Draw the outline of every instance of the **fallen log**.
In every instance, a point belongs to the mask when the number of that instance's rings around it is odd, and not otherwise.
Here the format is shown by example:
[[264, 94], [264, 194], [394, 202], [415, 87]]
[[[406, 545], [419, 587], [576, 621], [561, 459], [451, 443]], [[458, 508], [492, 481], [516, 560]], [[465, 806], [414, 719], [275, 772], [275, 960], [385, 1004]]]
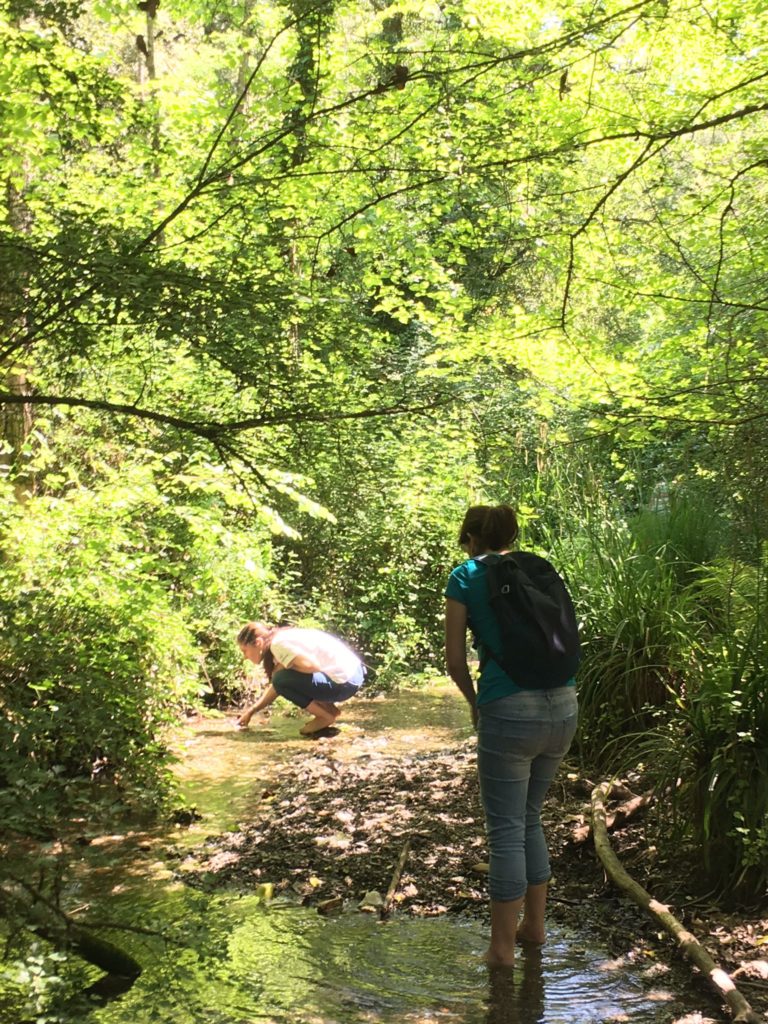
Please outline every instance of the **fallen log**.
[[707, 978], [717, 993], [726, 1003], [733, 1014], [734, 1024], [763, 1024], [763, 1018], [755, 1012], [724, 969], [717, 965], [708, 952], [690, 932], [676, 919], [667, 906], [656, 900], [625, 871], [611, 847], [607, 827], [605, 802], [611, 786], [610, 782], [599, 784], [592, 792], [592, 817], [594, 845], [597, 853], [611, 881], [621, 890], [629, 895], [637, 905], [646, 910], [676, 941], [681, 951]]
[[621, 826], [651, 804], [654, 798], [653, 794], [644, 794], [634, 796], [615, 807], [611, 813], [606, 816], [606, 826], [609, 832]]
[[74, 922], [71, 918], [30, 886], [20, 882], [19, 886], [33, 896], [27, 899], [8, 884], [0, 885], [0, 914], [43, 938], [57, 949], [73, 951], [83, 959], [111, 975], [124, 979], [132, 984], [141, 974], [141, 965], [129, 954], [114, 944], [91, 933], [83, 926]]
[[[637, 795], [633, 790], [623, 783], [613, 779], [610, 784], [610, 790], [608, 797], [612, 799], [627, 801], [634, 799]], [[597, 784], [589, 778], [584, 777], [579, 779], [574, 782], [574, 790], [588, 799], [591, 799], [591, 795]]]

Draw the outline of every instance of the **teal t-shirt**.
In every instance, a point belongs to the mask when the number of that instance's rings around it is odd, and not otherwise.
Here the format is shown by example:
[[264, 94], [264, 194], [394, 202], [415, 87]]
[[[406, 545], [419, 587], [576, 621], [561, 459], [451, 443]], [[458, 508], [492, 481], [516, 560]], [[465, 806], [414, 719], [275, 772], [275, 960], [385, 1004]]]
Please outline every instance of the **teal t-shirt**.
[[[481, 661], [486, 663], [479, 676], [477, 703], [481, 705], [520, 692], [525, 692], [525, 688], [517, 685], [493, 658], [485, 658], [486, 651], [502, 650], [501, 638], [497, 620], [488, 600], [486, 575], [487, 571], [485, 564], [474, 559], [469, 559], [451, 572], [445, 591], [445, 596], [466, 605], [468, 622]], [[573, 677], [564, 685], [574, 686], [576, 681]]]
[[469, 559], [451, 572], [445, 591], [445, 596], [466, 606], [469, 627], [473, 636], [481, 663], [486, 662], [479, 677], [477, 704], [484, 704], [523, 691], [492, 658], [485, 659], [486, 650], [501, 650], [501, 639], [497, 620], [487, 598], [486, 567], [484, 563]]

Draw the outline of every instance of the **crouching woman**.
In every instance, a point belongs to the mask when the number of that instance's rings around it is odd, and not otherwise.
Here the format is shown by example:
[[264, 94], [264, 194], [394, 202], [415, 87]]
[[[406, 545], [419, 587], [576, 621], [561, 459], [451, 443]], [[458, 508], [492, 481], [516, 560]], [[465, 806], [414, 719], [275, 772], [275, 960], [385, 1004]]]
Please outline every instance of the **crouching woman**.
[[333, 725], [341, 713], [337, 705], [355, 695], [363, 684], [366, 668], [357, 654], [337, 637], [318, 629], [291, 627], [271, 627], [261, 622], [248, 622], [239, 631], [237, 641], [243, 656], [254, 664], [262, 664], [270, 684], [260, 699], [241, 714], [237, 724], [242, 728], [247, 728], [253, 715], [270, 705], [281, 696], [313, 716], [300, 730], [301, 735], [312, 735]]

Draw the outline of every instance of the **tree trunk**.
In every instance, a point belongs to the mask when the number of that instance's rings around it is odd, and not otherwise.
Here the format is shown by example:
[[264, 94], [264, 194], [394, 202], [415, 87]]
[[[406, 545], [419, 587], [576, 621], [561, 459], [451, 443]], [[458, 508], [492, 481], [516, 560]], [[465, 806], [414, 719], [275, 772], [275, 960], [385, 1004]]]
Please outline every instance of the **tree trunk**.
[[[157, 30], [156, 19], [158, 0], [148, 0], [145, 9], [145, 36], [137, 36], [137, 47], [139, 51], [139, 83], [143, 84], [141, 57], [143, 57], [148, 82], [147, 99], [151, 112], [151, 126], [150, 145], [152, 153], [152, 175], [156, 180], [161, 172], [160, 156], [161, 134], [160, 109], [158, 104], [155, 86], [157, 75], [155, 50]], [[161, 231], [155, 239], [157, 245], [163, 245], [164, 235]], [[163, 217], [162, 202], [158, 204], [158, 216]]]
[[[317, 100], [318, 50], [321, 54], [327, 37], [333, 4], [316, 5], [313, 0], [292, 0], [291, 10], [296, 20], [296, 30], [298, 41], [298, 50], [287, 77], [299, 86], [302, 98], [287, 112], [284, 123], [291, 128], [294, 142], [290, 158], [290, 166], [292, 170], [305, 163], [310, 155], [305, 119]], [[301, 220], [297, 217], [291, 221], [287, 250], [288, 263], [297, 291], [302, 272], [298, 240]], [[298, 363], [301, 356], [301, 340], [298, 323], [294, 319], [288, 327], [292, 358]]]
[[[0, 465], [11, 467], [16, 465], [22, 448], [32, 429], [34, 420], [31, 404], [25, 403], [0, 407]], [[9, 180], [6, 184], [6, 201], [9, 225], [15, 231], [21, 234], [27, 233], [30, 226], [30, 214], [22, 194]], [[2, 367], [0, 363], [0, 375], [7, 391], [16, 395], [29, 395], [30, 389], [23, 360], [16, 355]], [[17, 294], [7, 294], [7, 302], [1, 302], [9, 311], [0, 325], [1, 338], [6, 338], [10, 332], [24, 326], [24, 320], [12, 312], [20, 307]], [[17, 497], [21, 499], [31, 481], [17, 478]], [[14, 292], [23, 293], [25, 286], [23, 278], [13, 286]]]

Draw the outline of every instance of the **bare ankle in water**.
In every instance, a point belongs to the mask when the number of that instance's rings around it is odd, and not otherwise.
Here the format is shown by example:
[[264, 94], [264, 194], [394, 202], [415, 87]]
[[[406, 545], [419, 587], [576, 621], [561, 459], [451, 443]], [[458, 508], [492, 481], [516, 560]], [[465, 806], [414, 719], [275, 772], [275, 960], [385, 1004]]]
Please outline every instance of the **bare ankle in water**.
[[497, 950], [490, 946], [484, 958], [489, 967], [510, 967], [514, 966], [514, 949]]
[[544, 931], [539, 929], [527, 928], [525, 924], [521, 924], [518, 929], [517, 936], [518, 943], [540, 946], [545, 944], [546, 938]]

